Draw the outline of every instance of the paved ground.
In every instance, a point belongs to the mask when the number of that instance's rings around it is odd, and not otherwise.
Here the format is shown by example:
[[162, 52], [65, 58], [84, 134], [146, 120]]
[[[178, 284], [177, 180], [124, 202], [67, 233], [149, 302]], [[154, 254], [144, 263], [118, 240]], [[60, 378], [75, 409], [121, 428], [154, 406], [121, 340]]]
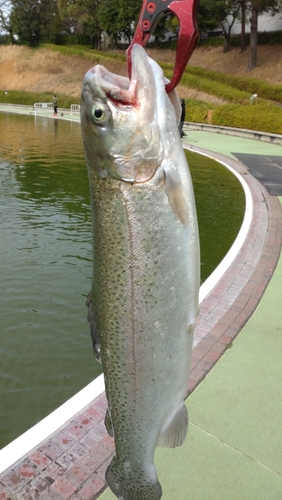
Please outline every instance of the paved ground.
[[[282, 435], [282, 387], [281, 383], [282, 325], [281, 291], [282, 287], [282, 259], [279, 260], [282, 235], [281, 199], [270, 195], [239, 163], [233, 163], [244, 175], [254, 198], [254, 215], [251, 230], [238, 256], [218, 284], [202, 303], [195, 335], [192, 372], [189, 388], [192, 393], [187, 400], [190, 417], [190, 429], [184, 446], [175, 450], [157, 449], [156, 464], [165, 500], [282, 500], [282, 459], [281, 455]], [[113, 443], [104, 430], [103, 419], [106, 405], [105, 398], [101, 396], [46, 442], [0, 475], [0, 500], [31, 500], [88, 500], [99, 497], [103, 500], [115, 499], [109, 490], [101, 494], [105, 486], [104, 471], [111, 458]], [[278, 156], [282, 156], [282, 148], [255, 141], [189, 130], [186, 142], [198, 148], [209, 149], [233, 158], [232, 152]]]
[[246, 165], [253, 176], [257, 179], [265, 186], [269, 193], [273, 195], [282, 196], [282, 156], [260, 155], [255, 154], [251, 154], [233, 153], [238, 159]]

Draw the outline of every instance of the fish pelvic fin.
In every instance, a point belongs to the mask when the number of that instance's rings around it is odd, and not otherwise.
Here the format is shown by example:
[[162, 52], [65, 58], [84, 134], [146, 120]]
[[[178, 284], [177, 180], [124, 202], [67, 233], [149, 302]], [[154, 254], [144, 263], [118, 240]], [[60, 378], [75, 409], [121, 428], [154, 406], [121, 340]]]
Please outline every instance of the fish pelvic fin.
[[173, 166], [170, 161], [165, 160], [163, 163], [163, 168], [165, 179], [165, 188], [168, 199], [177, 220], [179, 220], [184, 226], [188, 225], [189, 216], [188, 205], [184, 195], [184, 190], [182, 185], [180, 176], [177, 170]]
[[188, 412], [184, 403], [179, 411], [175, 414], [173, 418], [165, 428], [162, 433], [160, 437], [158, 442], [158, 446], [172, 448], [182, 445], [186, 438], [188, 427]]
[[88, 309], [88, 311], [87, 320], [90, 326], [90, 331], [93, 345], [93, 349], [96, 360], [101, 363], [101, 343], [100, 338], [98, 321], [97, 314], [96, 314], [93, 302], [92, 294], [92, 290], [90, 290], [86, 300], [86, 305]]
[[133, 478], [126, 478], [123, 474], [119, 469], [117, 465], [116, 457], [114, 457], [111, 463], [106, 472], [106, 479], [107, 483], [112, 491], [118, 499], [127, 500], [159, 500], [162, 496], [162, 489], [160, 484], [158, 481], [153, 484], [140, 484], [137, 479], [135, 483]]

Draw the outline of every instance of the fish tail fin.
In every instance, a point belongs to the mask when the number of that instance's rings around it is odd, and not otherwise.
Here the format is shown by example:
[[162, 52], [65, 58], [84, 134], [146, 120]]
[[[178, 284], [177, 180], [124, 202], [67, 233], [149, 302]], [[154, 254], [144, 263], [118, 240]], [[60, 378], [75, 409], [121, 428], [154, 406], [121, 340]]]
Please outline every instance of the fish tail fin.
[[160, 437], [158, 442], [158, 446], [172, 448], [182, 445], [185, 440], [187, 434], [188, 426], [188, 412], [184, 403], [182, 406], [174, 416], [173, 418], [165, 428], [162, 433]]
[[122, 498], [124, 500], [159, 500], [162, 495], [162, 489], [160, 484], [158, 481], [153, 484], [147, 484], [143, 485], [139, 484], [134, 484], [133, 480], [128, 478], [123, 477], [118, 468], [116, 461], [116, 457], [114, 457], [111, 463], [106, 472], [106, 479], [107, 483], [112, 491], [118, 498]]

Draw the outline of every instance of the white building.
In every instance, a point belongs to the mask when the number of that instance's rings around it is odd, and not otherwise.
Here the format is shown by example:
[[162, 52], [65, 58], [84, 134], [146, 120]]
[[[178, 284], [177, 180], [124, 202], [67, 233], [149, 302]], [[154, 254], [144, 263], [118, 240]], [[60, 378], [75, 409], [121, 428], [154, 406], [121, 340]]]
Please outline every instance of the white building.
[[[258, 22], [258, 32], [263, 32], [278, 31], [282, 30], [282, 12], [273, 16], [265, 14], [259, 15]], [[241, 25], [240, 21], [236, 21], [233, 26], [232, 29], [232, 34], [240, 34], [241, 32]], [[246, 33], [250, 32], [250, 25], [249, 18], [246, 23]]]

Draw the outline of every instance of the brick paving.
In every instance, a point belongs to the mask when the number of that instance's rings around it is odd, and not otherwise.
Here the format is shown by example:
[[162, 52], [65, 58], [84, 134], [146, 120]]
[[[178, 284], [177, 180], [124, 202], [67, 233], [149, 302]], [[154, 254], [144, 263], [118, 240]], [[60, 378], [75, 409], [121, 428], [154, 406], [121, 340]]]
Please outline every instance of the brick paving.
[[[227, 271], [214, 288], [202, 302], [195, 331], [195, 340], [193, 352], [191, 375], [187, 392], [191, 393], [233, 341], [255, 309], [272, 276], [280, 254], [282, 235], [282, 221], [280, 204], [277, 198], [269, 195], [266, 191], [248, 172], [239, 162], [228, 159], [228, 163], [243, 174], [252, 194], [254, 207], [252, 224], [246, 240], [237, 256]], [[110, 461], [114, 451], [113, 439], [108, 436], [103, 423], [107, 404], [104, 393], [87, 407], [76, 415], [61, 429], [52, 435], [35, 449], [0, 475], [0, 500], [92, 500], [98, 498], [105, 487], [105, 471]], [[227, 159], [213, 153], [219, 159]]]

